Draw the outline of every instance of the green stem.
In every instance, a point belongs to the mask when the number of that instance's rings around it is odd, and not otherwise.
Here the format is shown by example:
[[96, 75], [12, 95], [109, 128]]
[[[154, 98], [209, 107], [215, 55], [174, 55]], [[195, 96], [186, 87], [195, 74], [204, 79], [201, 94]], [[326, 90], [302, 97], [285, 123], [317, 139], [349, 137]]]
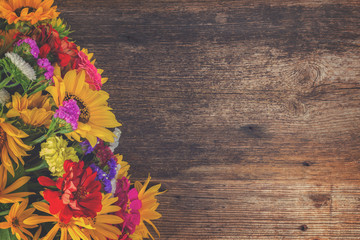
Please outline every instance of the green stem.
[[[36, 93], [45, 89], [47, 87], [43, 86], [41, 86], [33, 90], [31, 89], [34, 87], [32, 87], [29, 89], [33, 91], [29, 93], [28, 92], [28, 96], [30, 96]], [[35, 84], [34, 88], [36, 86]]]
[[8, 77], [0, 83], [0, 89], [2, 89], [4, 87], [11, 81], [12, 77], [10, 76]]
[[20, 84], [18, 83], [13, 83], [15, 84], [8, 85], [7, 88], [11, 88], [16, 86]]
[[43, 160], [40, 164], [36, 166], [25, 170], [26, 173], [28, 173], [40, 170], [48, 167], [47, 163], [45, 163], [47, 162]]
[[45, 134], [38, 138], [30, 142], [29, 145], [33, 146], [37, 144], [42, 142], [47, 139], [49, 135], [47, 134], [49, 133]]

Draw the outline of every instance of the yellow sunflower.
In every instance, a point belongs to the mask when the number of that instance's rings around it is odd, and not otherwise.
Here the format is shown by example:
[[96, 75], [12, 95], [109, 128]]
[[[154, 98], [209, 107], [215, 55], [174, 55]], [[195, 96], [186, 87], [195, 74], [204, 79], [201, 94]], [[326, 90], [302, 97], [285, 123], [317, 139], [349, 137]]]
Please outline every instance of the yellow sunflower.
[[12, 234], [15, 235], [18, 240], [26, 240], [30, 239], [26, 236], [31, 236], [31, 239], [33, 239], [33, 236], [31, 232], [26, 229], [29, 228], [34, 228], [38, 226], [36, 225], [30, 225], [24, 224], [24, 220], [31, 216], [32, 214], [35, 210], [34, 208], [30, 208], [26, 210], [28, 203], [28, 199], [24, 199], [26, 200], [21, 203], [14, 203], [11, 208], [9, 213], [6, 217], [5, 215], [6, 222], [4, 222], [0, 223], [0, 229], [6, 229], [11, 228]]
[[116, 240], [121, 233], [120, 229], [112, 225], [123, 223], [123, 219], [119, 216], [108, 214], [109, 213], [116, 212], [120, 210], [120, 206], [113, 205], [118, 199], [117, 197], [113, 198], [111, 197], [112, 193], [106, 194], [107, 195], [102, 194], [102, 210], [96, 214], [98, 215], [93, 219], [84, 219], [84, 223], [86, 223], [85, 227], [89, 224], [92, 228], [84, 228], [83, 230], [89, 239], [94, 239], [101, 240], [112, 239]]
[[52, 0], [0, 0], [0, 17], [7, 20], [9, 24], [15, 23], [15, 24], [19, 21], [29, 21], [33, 25], [39, 21], [56, 18], [59, 14], [59, 12], [56, 12], [57, 7], [52, 5], [54, 1]]
[[121, 165], [120, 169], [117, 174], [117, 179], [122, 179], [124, 177], [129, 178], [128, 173], [129, 168], [130, 170], [130, 164], [129, 166], [128, 162], [123, 161], [123, 155], [116, 154], [115, 156], [117, 160], [117, 163]]
[[28, 182], [31, 178], [27, 176], [24, 176], [18, 179], [13, 183], [10, 186], [6, 187], [7, 181], [7, 172], [3, 165], [0, 165], [0, 203], [12, 203], [25, 200], [22, 198], [36, 193], [28, 192], [23, 192], [11, 193], [14, 191], [18, 189]]
[[[47, 222], [55, 223], [55, 225], [51, 228], [43, 239], [44, 240], [53, 240], [60, 229], [61, 232], [61, 240], [76, 239], [81, 240], [79, 239], [90, 240], [83, 232], [80, 228], [83, 224], [82, 219], [78, 219], [72, 218], [69, 223], [65, 224], [59, 218], [58, 214], [54, 215], [50, 213], [48, 204], [44, 202], [33, 202], [33, 207], [40, 211], [51, 215], [52, 216], [46, 216], [34, 215], [24, 220], [24, 224], [32, 225], [39, 224]], [[67, 237], [70, 235], [70, 238]]]
[[62, 106], [63, 102], [72, 99], [76, 100], [81, 112], [78, 122], [78, 128], [74, 131], [66, 135], [71, 139], [74, 139], [80, 142], [82, 137], [87, 139], [93, 147], [95, 145], [98, 137], [107, 142], [113, 142], [115, 135], [109, 130], [106, 128], [113, 128], [121, 125], [116, 119], [114, 114], [110, 111], [112, 110], [108, 105], [107, 101], [109, 97], [109, 94], [102, 90], [98, 91], [91, 90], [85, 80], [85, 72], [83, 71], [78, 72], [75, 70], [68, 71], [65, 75], [63, 79], [59, 76], [60, 70], [58, 69], [54, 70], [55, 75], [53, 78], [54, 82], [54, 86], [50, 86], [46, 89], [52, 96], [57, 107]]
[[10, 109], [6, 115], [8, 118], [15, 117], [19, 117], [23, 120], [25, 124], [28, 124], [37, 127], [44, 126], [48, 127], [51, 123], [51, 119], [54, 113], [51, 109], [50, 98], [44, 95], [40, 92], [36, 93], [29, 97], [28, 97], [26, 93], [23, 97], [17, 92], [12, 96], [12, 102], [7, 103], [7, 107]]
[[140, 216], [140, 224], [136, 228], [134, 234], [130, 235], [131, 239], [136, 240], [142, 240], [143, 238], [147, 238], [152, 237], [150, 238], [155, 239], [153, 237], [147, 228], [145, 222], [151, 225], [160, 238], [160, 234], [158, 230], [151, 220], [159, 219], [161, 216], [161, 214], [155, 211], [159, 205], [155, 196], [164, 193], [159, 191], [161, 184], [153, 186], [147, 190], [146, 189], [149, 183], [151, 178], [150, 179], [150, 175], [143, 185], [139, 182], [135, 182], [135, 187], [139, 193], [137, 198], [142, 202], [142, 206], [139, 210]]
[[1, 161], [4, 167], [10, 172], [13, 177], [14, 175], [14, 171], [13, 167], [12, 160], [18, 165], [20, 161], [24, 166], [24, 162], [21, 156], [27, 156], [26, 151], [32, 150], [32, 147], [24, 144], [21, 138], [25, 138], [29, 136], [24, 132], [11, 125], [10, 123], [6, 123], [4, 118], [0, 118], [0, 143], [1, 157]]

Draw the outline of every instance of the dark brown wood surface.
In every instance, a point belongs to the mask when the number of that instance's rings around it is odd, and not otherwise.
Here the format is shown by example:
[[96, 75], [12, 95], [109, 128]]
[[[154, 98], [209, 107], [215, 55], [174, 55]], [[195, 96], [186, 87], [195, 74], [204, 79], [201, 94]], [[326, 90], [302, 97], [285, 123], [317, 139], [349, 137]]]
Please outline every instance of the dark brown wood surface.
[[95, 53], [98, 67], [103, 68], [109, 81], [104, 87], [111, 95], [110, 105], [114, 108], [117, 118], [123, 123], [120, 152], [131, 165], [132, 178], [142, 180], [151, 172], [152, 184], [161, 183], [168, 192], [159, 196], [162, 219], [155, 221], [163, 239], [360, 239], [360, 1], [313, 0], [291, 1], [143, 0], [57, 0], [57, 4], [62, 14], [75, 32], [71, 35], [80, 45]]

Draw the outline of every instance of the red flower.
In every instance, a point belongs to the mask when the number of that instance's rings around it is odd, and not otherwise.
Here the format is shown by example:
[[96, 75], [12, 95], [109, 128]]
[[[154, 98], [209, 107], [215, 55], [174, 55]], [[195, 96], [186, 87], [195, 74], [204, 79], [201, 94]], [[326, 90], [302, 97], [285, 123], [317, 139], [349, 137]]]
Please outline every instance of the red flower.
[[106, 164], [110, 159], [115, 158], [115, 157], [113, 153], [109, 147], [108, 145], [105, 145], [103, 140], [99, 139], [97, 144], [96, 145], [94, 149], [96, 154], [97, 158], [99, 158], [102, 164]]
[[46, 58], [46, 57], [49, 53], [51, 49], [49, 45], [50, 44], [45, 44], [41, 47], [40, 48], [40, 54], [39, 54], [41, 58]]
[[68, 37], [60, 38], [59, 33], [49, 24], [45, 25], [40, 25], [34, 30], [32, 34], [32, 38], [36, 40], [40, 49], [40, 57], [45, 58], [50, 53], [57, 58], [57, 61], [61, 67], [67, 67], [67, 65], [69, 69], [74, 65], [75, 57], [76, 59], [79, 52], [75, 43], [68, 41]]
[[97, 216], [97, 212], [101, 211], [102, 207], [101, 203], [102, 197], [100, 190], [101, 188], [101, 183], [95, 180], [97, 173], [92, 171], [93, 170], [89, 167], [83, 170], [84, 164], [83, 160], [78, 163], [67, 160], [64, 165], [65, 174], [55, 182], [49, 178], [42, 176], [38, 178], [39, 183], [44, 186], [56, 186], [60, 191], [54, 191], [47, 188], [44, 192], [44, 199], [48, 201], [50, 205], [49, 209], [51, 214], [55, 214], [59, 213], [60, 220], [67, 224], [72, 217], [88, 217], [93, 218]]

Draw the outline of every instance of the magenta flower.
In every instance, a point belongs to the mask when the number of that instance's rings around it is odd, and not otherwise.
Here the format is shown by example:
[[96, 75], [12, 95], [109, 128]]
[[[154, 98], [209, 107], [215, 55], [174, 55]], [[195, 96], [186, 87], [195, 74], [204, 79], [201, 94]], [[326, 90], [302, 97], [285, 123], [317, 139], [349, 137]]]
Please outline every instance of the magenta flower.
[[140, 214], [139, 210], [142, 206], [141, 202], [138, 198], [138, 191], [134, 188], [130, 190], [130, 182], [127, 178], [123, 177], [122, 179], [118, 179], [117, 186], [114, 196], [119, 198], [116, 204], [117, 205], [122, 208], [115, 214], [120, 217], [125, 221], [121, 224], [123, 233], [124, 233], [124, 229], [128, 234], [134, 233], [136, 226], [140, 224]]
[[24, 38], [26, 39], [22, 39], [17, 42], [16, 45], [19, 46], [25, 43], [29, 45], [30, 47], [30, 52], [33, 56], [33, 57], [37, 59], [39, 55], [40, 51], [38, 46], [37, 45], [36, 41], [30, 38]]
[[54, 74], [54, 68], [51, 64], [49, 60], [46, 58], [39, 58], [37, 61], [38, 66], [45, 69], [47, 71], [44, 74], [45, 78], [48, 80], [52, 78]]
[[81, 51], [78, 52], [78, 57], [76, 60], [75, 64], [76, 64], [75, 68], [78, 69], [83, 69], [85, 70], [87, 75], [86, 77], [86, 81], [90, 86], [91, 89], [96, 90], [100, 90], [102, 86], [101, 77], [101, 76], [98, 72], [96, 67], [92, 64], [85, 53]]
[[71, 99], [67, 101], [63, 101], [63, 106], [60, 106], [59, 109], [57, 109], [54, 115], [54, 118], [59, 118], [64, 119], [67, 123], [71, 124], [73, 130], [76, 130], [78, 125], [78, 121], [80, 114], [81, 113], [76, 101], [77, 100]]

